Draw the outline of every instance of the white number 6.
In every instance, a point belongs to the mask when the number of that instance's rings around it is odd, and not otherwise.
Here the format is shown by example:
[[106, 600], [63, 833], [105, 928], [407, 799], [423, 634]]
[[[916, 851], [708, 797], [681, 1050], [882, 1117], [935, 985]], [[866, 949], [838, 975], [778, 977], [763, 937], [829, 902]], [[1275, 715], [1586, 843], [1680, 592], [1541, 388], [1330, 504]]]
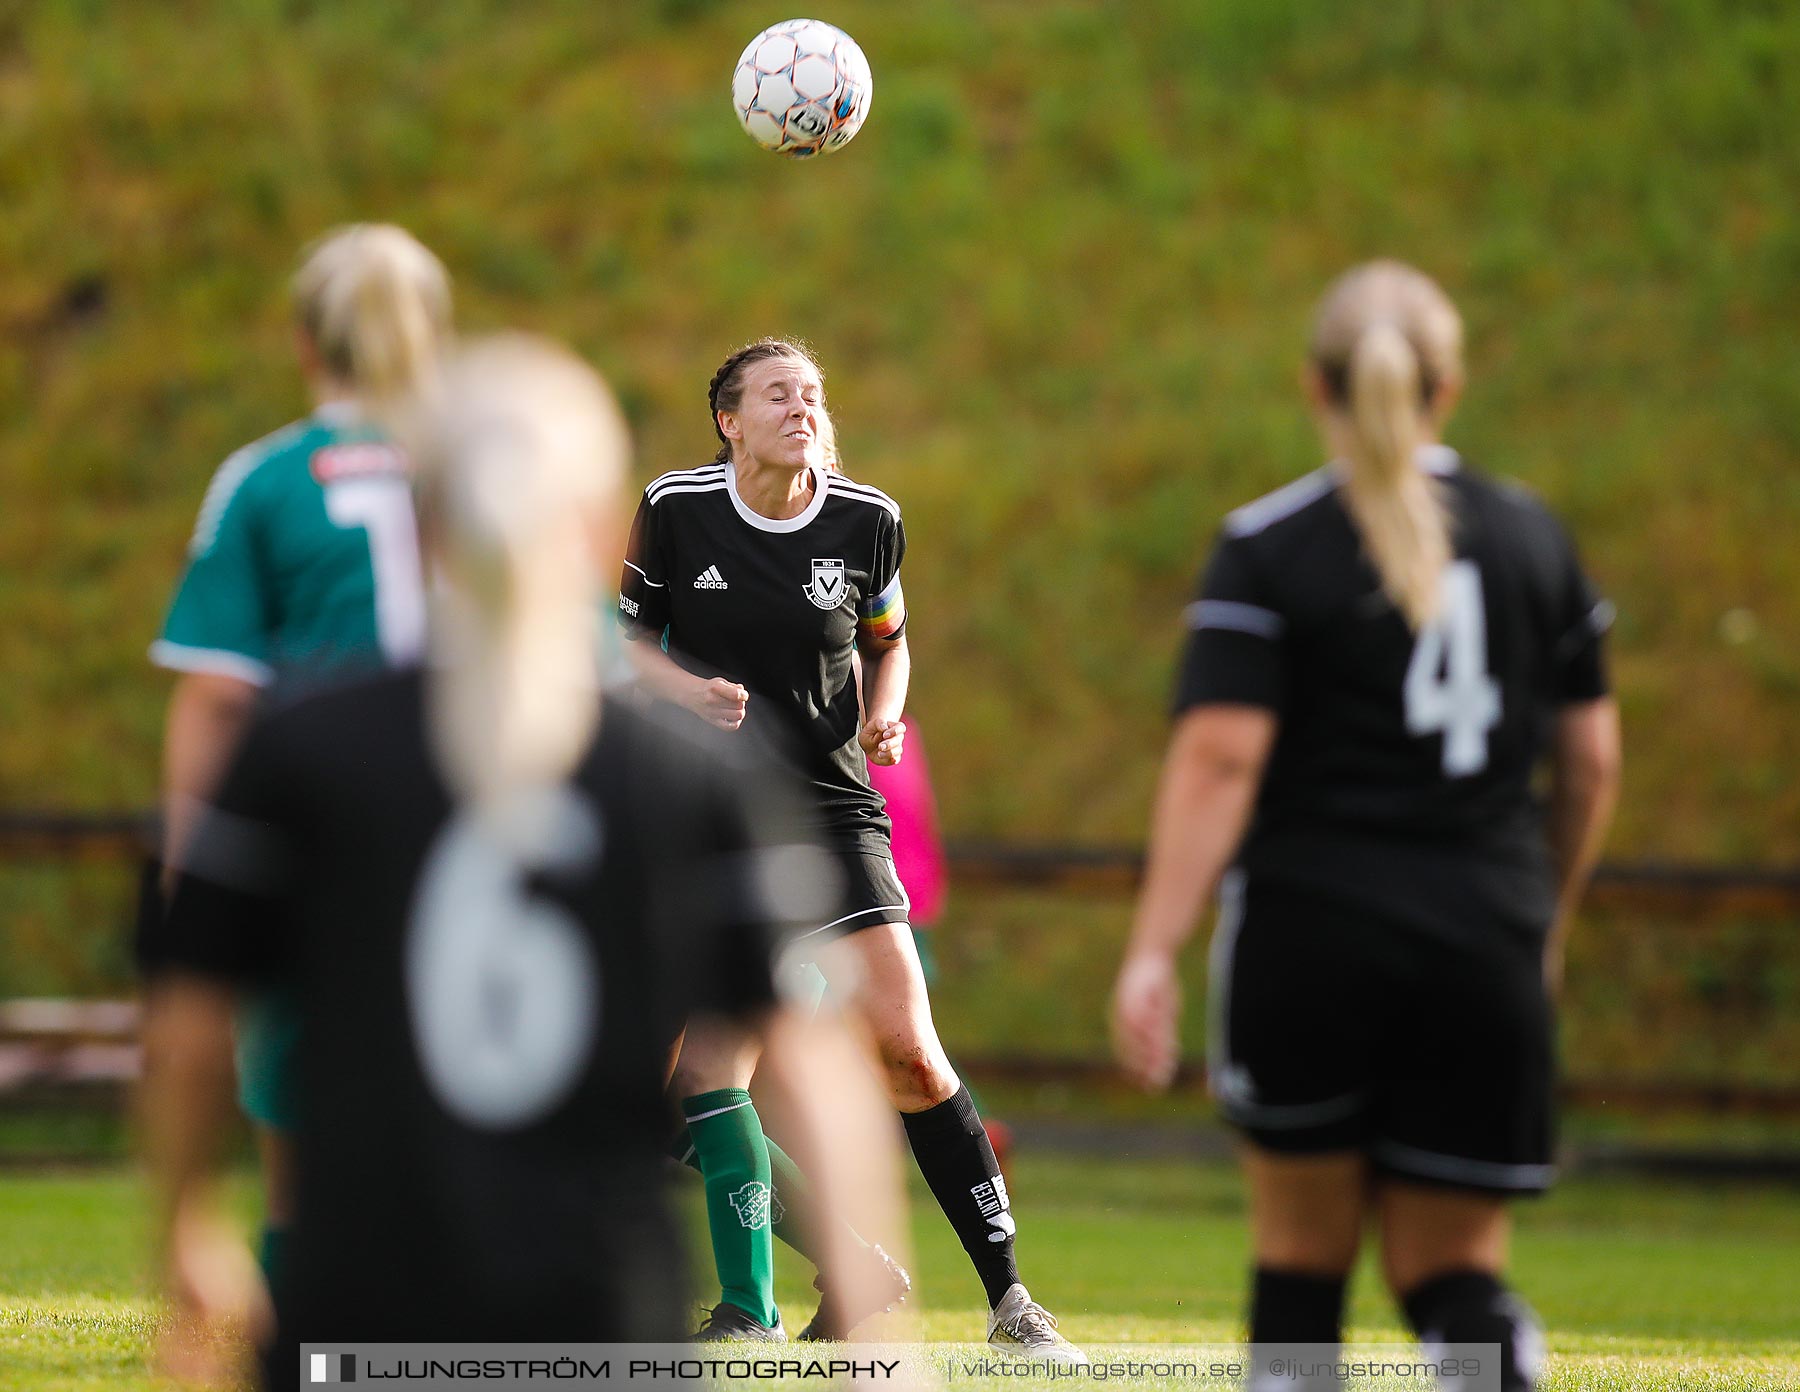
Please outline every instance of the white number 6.
[[591, 861], [597, 851], [599, 830], [592, 811], [567, 790], [556, 790], [536, 812], [549, 834], [529, 838], [544, 850], [527, 858], [506, 847], [467, 812], [454, 815], [427, 856], [411, 915], [406, 949], [406, 976], [412, 1029], [427, 1080], [446, 1110], [468, 1125], [493, 1131], [523, 1127], [550, 1113], [576, 1085], [591, 1053], [599, 1023], [599, 965], [581, 926], [567, 908], [525, 890], [525, 876], [534, 869]]

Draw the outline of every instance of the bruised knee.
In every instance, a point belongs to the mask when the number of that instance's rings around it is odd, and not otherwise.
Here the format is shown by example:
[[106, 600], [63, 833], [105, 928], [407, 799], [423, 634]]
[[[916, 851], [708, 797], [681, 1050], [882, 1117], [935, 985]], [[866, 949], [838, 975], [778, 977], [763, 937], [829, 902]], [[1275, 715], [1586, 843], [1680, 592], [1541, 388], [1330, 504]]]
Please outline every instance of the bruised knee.
[[916, 1111], [948, 1101], [958, 1090], [960, 1083], [940, 1048], [934, 1048], [924, 1041], [889, 1038], [881, 1042], [880, 1055], [891, 1099], [902, 1111]]

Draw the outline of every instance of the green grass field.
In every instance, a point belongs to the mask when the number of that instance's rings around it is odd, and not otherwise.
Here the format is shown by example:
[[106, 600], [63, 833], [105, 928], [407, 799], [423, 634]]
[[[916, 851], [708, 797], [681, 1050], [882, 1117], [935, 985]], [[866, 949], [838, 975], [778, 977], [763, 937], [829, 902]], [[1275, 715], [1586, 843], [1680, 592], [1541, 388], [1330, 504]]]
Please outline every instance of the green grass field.
[[[1775, 1189], [1717, 1189], [1592, 1180], [1570, 1182], [1545, 1202], [1521, 1208], [1514, 1274], [1546, 1319], [1553, 1357], [1547, 1390], [1800, 1388], [1800, 1262], [1800, 1193]], [[1065, 1332], [1084, 1345], [1217, 1342], [1236, 1339], [1247, 1255], [1236, 1177], [1227, 1166], [1129, 1160], [1105, 1164], [1027, 1153], [1017, 1164], [1013, 1195], [1021, 1218], [1020, 1261], [1034, 1293], [1060, 1314]], [[146, 1290], [141, 1192], [130, 1171], [108, 1168], [0, 1176], [0, 1385], [12, 1392], [145, 1392], [174, 1386], [151, 1375], [145, 1351], [155, 1312]], [[892, 1337], [961, 1343], [980, 1338], [979, 1290], [959, 1248], [927, 1199], [915, 1195], [916, 1295], [909, 1312], [889, 1322]], [[1351, 1317], [1357, 1340], [1398, 1340], [1404, 1332], [1368, 1270], [1360, 1274]], [[810, 1270], [786, 1260], [780, 1274], [783, 1306], [796, 1326], [811, 1309]], [[254, 1204], [249, 1184], [239, 1180], [232, 1192], [248, 1214]]]

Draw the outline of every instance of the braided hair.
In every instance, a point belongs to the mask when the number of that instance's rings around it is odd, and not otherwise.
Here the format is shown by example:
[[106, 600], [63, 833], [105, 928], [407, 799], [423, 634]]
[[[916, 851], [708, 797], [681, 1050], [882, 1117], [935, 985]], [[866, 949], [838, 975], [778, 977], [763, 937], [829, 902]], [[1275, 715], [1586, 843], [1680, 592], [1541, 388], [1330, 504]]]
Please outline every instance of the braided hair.
[[[768, 337], [755, 341], [733, 352], [713, 375], [709, 384], [709, 405], [714, 429], [721, 443], [713, 462], [730, 463], [733, 457], [731, 443], [717, 421], [720, 411], [736, 413], [741, 405], [744, 375], [748, 368], [759, 362], [777, 358], [793, 358], [808, 362], [823, 377], [822, 369], [811, 351], [803, 342]], [[828, 463], [834, 467], [837, 463], [834, 432], [826, 424], [823, 433]]]

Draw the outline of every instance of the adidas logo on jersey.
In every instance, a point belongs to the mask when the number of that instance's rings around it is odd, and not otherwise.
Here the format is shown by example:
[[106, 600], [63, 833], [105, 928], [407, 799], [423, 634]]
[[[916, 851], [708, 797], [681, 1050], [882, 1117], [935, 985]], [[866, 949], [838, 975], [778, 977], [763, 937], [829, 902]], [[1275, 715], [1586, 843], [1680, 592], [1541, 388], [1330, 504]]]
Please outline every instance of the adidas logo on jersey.
[[715, 564], [707, 568], [694, 582], [694, 587], [698, 589], [711, 589], [724, 590], [729, 588], [728, 582], [724, 580]]

